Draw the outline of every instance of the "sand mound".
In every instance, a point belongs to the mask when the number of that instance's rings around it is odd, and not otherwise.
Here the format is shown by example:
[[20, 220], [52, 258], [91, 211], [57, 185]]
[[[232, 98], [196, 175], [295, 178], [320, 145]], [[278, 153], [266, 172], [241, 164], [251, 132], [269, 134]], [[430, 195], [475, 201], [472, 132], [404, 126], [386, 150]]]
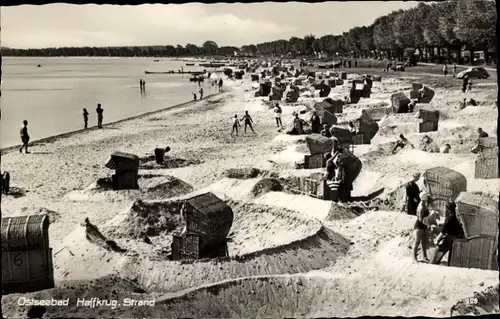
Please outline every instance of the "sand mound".
[[255, 184], [252, 188], [250, 192], [255, 197], [257, 197], [269, 192], [275, 192], [282, 191], [283, 187], [280, 182], [277, 179], [265, 178]]
[[328, 266], [340, 256], [345, 254], [349, 246], [347, 240], [321, 225], [320, 221], [313, 219], [305, 219], [295, 212], [283, 208], [279, 209], [269, 206], [245, 203], [229, 200], [228, 203], [233, 209], [235, 216], [229, 237], [228, 245], [229, 257], [209, 260], [174, 262], [162, 260], [152, 260], [146, 256], [136, 256], [122, 265], [121, 273], [128, 278], [135, 279], [148, 290], [166, 292], [172, 292], [232, 278], [263, 275], [304, 272], [323, 268]]
[[124, 309], [117, 311], [107, 306], [92, 308], [81, 306], [77, 306], [77, 298], [86, 299], [97, 298], [103, 300], [121, 300], [128, 298], [142, 300], [148, 300], [153, 299], [141, 293], [145, 292], [136, 284], [128, 280], [122, 279], [115, 276], [107, 276], [100, 278], [86, 281], [80, 280], [62, 281], [58, 283], [56, 288], [25, 294], [15, 294], [3, 296], [2, 301], [2, 312], [4, 316], [12, 318], [26, 318], [29, 311], [33, 313], [34, 307], [22, 306], [18, 305], [18, 301], [22, 296], [27, 299], [42, 300], [49, 300], [52, 298], [58, 300], [65, 300], [69, 298], [68, 306], [37, 306], [40, 310], [45, 311], [45, 316], [64, 318], [68, 318], [71, 316], [82, 318], [89, 317], [89, 312], [95, 311], [92, 317], [100, 317], [99, 313], [106, 312], [105, 317], [111, 317], [123, 312]]
[[477, 315], [500, 314], [499, 299], [499, 287], [498, 285], [495, 287], [490, 287], [484, 291], [479, 293], [474, 293], [474, 296], [461, 301], [452, 307], [451, 312], [451, 316], [467, 316], [472, 315], [479, 316]]
[[174, 158], [170, 157], [166, 158], [162, 164], [157, 164], [154, 156], [150, 156], [140, 160], [141, 162], [140, 169], [146, 170], [163, 169], [179, 168], [184, 167], [202, 164], [204, 162], [197, 160], [193, 160], [178, 158]]
[[248, 179], [255, 178], [261, 174], [260, 170], [256, 168], [232, 168], [225, 171], [224, 176], [228, 178], [239, 179]]
[[110, 186], [109, 180], [101, 179], [97, 182], [92, 184], [82, 191], [74, 191], [67, 194], [66, 197], [73, 201], [105, 201], [110, 202], [133, 201], [137, 199], [150, 200], [162, 200], [169, 198], [183, 195], [193, 191], [193, 187], [181, 180], [173, 176], [165, 175], [143, 174], [138, 178], [139, 189], [135, 190], [113, 190]]
[[[173, 292], [202, 285], [240, 277], [292, 273], [301, 273], [324, 268], [330, 265], [347, 252], [349, 245], [347, 240], [326, 228], [321, 228], [317, 233], [309, 237], [278, 247], [268, 249], [233, 258], [182, 263], [165, 261], [155, 261], [141, 257], [130, 259], [122, 265], [121, 275], [127, 278], [135, 279], [147, 290], [159, 292]], [[272, 238], [270, 230], [268, 236]], [[231, 247], [228, 251], [231, 255]]]
[[331, 221], [341, 219], [350, 219], [355, 218], [364, 213], [364, 210], [355, 206], [350, 206], [346, 204], [331, 202], [331, 207], [327, 217], [326, 218], [327, 221]]
[[183, 226], [180, 214], [181, 202], [175, 202], [147, 203], [141, 200], [136, 200], [129, 209], [106, 225], [106, 232], [113, 237], [138, 239], [146, 236], [150, 237], [159, 235], [165, 233], [169, 233]]

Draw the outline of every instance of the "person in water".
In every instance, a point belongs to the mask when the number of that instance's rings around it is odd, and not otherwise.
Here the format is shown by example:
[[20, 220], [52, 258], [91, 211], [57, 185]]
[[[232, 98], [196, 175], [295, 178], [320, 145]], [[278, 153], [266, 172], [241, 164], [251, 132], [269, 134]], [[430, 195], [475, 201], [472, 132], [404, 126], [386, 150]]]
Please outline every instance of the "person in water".
[[98, 103], [96, 110], [97, 116], [98, 128], [102, 128], [103, 116], [103, 110], [100, 103], [99, 105]]
[[245, 114], [241, 120], [242, 121], [244, 120], [245, 125], [244, 129], [244, 133], [246, 133], [247, 127], [248, 125], [254, 134], [255, 132], [252, 126], [253, 121], [251, 117], [248, 113], [248, 111], [245, 111]]
[[84, 129], [87, 129], [88, 127], [88, 116], [89, 114], [87, 110], [86, 109], [85, 107], [83, 110], [84, 125]]
[[28, 132], [28, 127], [27, 129], [28, 121], [26, 120], [23, 121], [23, 126], [20, 131], [20, 135], [22, 143], [23, 143], [20, 149], [20, 153], [22, 153], [23, 148], [25, 148], [25, 153], [27, 154], [31, 153], [28, 150], [28, 145], [30, 138]]

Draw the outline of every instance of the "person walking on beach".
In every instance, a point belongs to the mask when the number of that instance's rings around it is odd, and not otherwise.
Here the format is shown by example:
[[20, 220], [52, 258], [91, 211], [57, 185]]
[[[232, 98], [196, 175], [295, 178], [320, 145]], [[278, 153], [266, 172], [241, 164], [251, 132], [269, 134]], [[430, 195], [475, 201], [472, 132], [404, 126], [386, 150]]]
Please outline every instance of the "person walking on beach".
[[443, 67], [443, 73], [446, 78], [448, 72], [447, 67], [448, 69], [446, 62], [445, 65]]
[[28, 121], [26, 120], [23, 121], [23, 126], [20, 131], [20, 135], [22, 143], [23, 143], [20, 149], [20, 153], [22, 153], [23, 148], [25, 148], [25, 153], [27, 154], [31, 153], [28, 150], [28, 145], [30, 138], [28, 132], [28, 127], [27, 129]]
[[253, 121], [251, 117], [248, 113], [248, 111], [245, 111], [245, 114], [241, 120], [243, 121], [244, 120], [245, 125], [244, 130], [245, 135], [246, 133], [247, 127], [248, 125], [254, 134], [255, 132], [252, 126]]
[[231, 136], [236, 132], [236, 136], [238, 136], [238, 127], [241, 127], [241, 123], [240, 125], [237, 115], [235, 115], [233, 121]]
[[472, 79], [469, 79], [468, 82], [467, 87], [467, 91], [470, 92], [472, 91]]
[[463, 79], [462, 90], [463, 93], [465, 93], [467, 88], [468, 81], [468, 77], [466, 74]]
[[278, 103], [277, 102], [275, 109], [274, 108], [276, 123], [278, 128], [281, 127], [283, 127], [281, 118], [282, 110]]
[[203, 98], [203, 92], [204, 94], [203, 88], [200, 88], [199, 92], [200, 94], [200, 100], [204, 99]]
[[84, 129], [87, 129], [88, 127], [88, 116], [89, 114], [87, 110], [86, 109], [85, 107], [83, 110], [84, 125]]
[[102, 128], [103, 116], [103, 110], [100, 103], [99, 105], [98, 103], [96, 110], [97, 116], [98, 128]]
[[220, 92], [222, 92], [223, 81], [222, 78], [220, 78], [218, 83], [219, 91]]
[[452, 75], [455, 79], [456, 76], [456, 73], [457, 67], [455, 63], [453, 65], [452, 71]]

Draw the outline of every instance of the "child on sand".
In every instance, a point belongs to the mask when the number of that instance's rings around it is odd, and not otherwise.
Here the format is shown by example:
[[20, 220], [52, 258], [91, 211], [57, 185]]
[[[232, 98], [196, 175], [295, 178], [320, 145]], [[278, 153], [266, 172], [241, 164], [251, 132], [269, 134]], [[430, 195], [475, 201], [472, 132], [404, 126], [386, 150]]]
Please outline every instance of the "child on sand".
[[241, 127], [241, 124], [239, 122], [238, 117], [239, 116], [235, 115], [233, 121], [233, 123], [231, 135], [233, 135], [234, 132], [236, 132], [236, 136], [238, 136], [238, 127]]
[[276, 123], [277, 127], [283, 127], [281, 119], [282, 110], [278, 103], [277, 102], [275, 109], [274, 108]]
[[194, 101], [198, 100], [197, 99], [197, 97], [196, 93], [192, 92]]

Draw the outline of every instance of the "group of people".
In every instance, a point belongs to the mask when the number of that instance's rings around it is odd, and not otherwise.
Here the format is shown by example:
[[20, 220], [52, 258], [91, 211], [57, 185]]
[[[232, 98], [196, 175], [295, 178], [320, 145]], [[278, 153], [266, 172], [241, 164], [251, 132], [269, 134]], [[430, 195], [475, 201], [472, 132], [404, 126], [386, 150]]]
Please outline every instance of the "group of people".
[[222, 92], [223, 82], [222, 78], [221, 78], [217, 81], [218, 80], [214, 80], [212, 83], [212, 86], [217, 86], [217, 88], [218, 92]]
[[252, 133], [256, 133], [255, 132], [252, 125], [253, 124], [253, 120], [249, 114], [246, 110], [244, 116], [240, 119], [238, 119], [238, 115], [234, 115], [231, 136], [235, 133], [237, 137], [238, 135], [238, 130], [241, 126], [240, 122], [244, 120], [244, 132], [246, 135], [247, 129], [248, 126], [251, 129]]
[[[203, 88], [200, 88], [199, 92], [200, 96], [199, 100], [202, 100], [203, 98], [204, 91]], [[197, 95], [196, 92], [192, 92], [194, 101], [198, 100], [197, 99]]]
[[[456, 77], [457, 72], [456, 74], [457, 67], [455, 63], [454, 63], [452, 67], [452, 77]], [[445, 65], [443, 67], [443, 73], [445, 77], [447, 76], [448, 72], [448, 65], [446, 62]]]
[[139, 82], [140, 86], [140, 90], [142, 92], [140, 93], [145, 92], [145, 86], [146, 82], [142, 79], [141, 78]]
[[[461, 226], [456, 215], [456, 205], [453, 201], [449, 201], [446, 205], [445, 220], [441, 225], [438, 225], [439, 215], [434, 209], [433, 200], [426, 189], [428, 186], [424, 179], [424, 190], [420, 190], [417, 183], [420, 178], [420, 173], [415, 173], [412, 180], [406, 186], [406, 202], [404, 208], [408, 214], [416, 216], [416, 220], [413, 228], [414, 232], [413, 259], [418, 263], [418, 252], [421, 245], [422, 247], [422, 256], [424, 262], [429, 262], [433, 264], [439, 264], [446, 253], [451, 250], [454, 238], [463, 238], [464, 234]], [[440, 232], [435, 241], [436, 248], [429, 259], [427, 253], [429, 245], [429, 230], [434, 227], [440, 227]]]
[[[101, 105], [102, 104], [98, 104], [96, 109], [97, 119], [97, 124], [98, 128], [102, 128], [103, 118], [103, 111], [104, 111]], [[89, 113], [85, 107], [83, 110], [84, 128], [84, 129], [88, 129], [88, 119]]]

